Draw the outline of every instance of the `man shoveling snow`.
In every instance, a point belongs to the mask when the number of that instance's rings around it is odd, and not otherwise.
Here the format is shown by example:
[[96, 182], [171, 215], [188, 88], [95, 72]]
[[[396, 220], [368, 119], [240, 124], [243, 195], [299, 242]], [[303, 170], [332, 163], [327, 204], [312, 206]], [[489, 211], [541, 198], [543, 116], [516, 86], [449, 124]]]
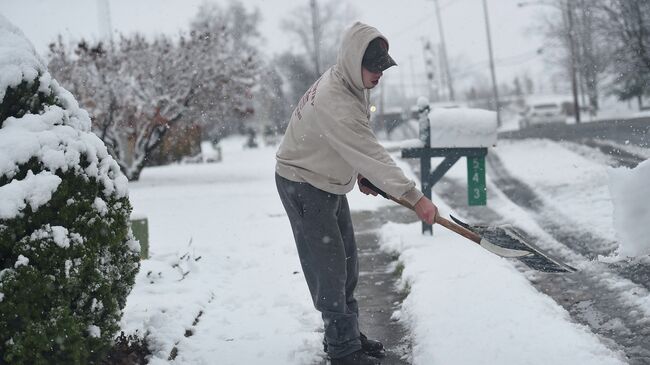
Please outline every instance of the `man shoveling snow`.
[[[370, 340], [360, 332], [358, 322], [358, 306], [354, 293], [359, 275], [357, 251], [349, 208], [345, 194], [353, 190], [355, 182], [365, 177], [384, 191], [410, 204], [423, 221], [432, 225], [437, 214], [437, 207], [415, 187], [415, 182], [407, 178], [388, 153], [378, 142], [369, 124], [369, 90], [375, 87], [386, 69], [396, 64], [388, 53], [388, 41], [378, 30], [370, 26], [357, 22], [345, 32], [336, 64], [326, 71], [307, 91], [298, 103], [276, 156], [276, 185], [291, 224], [301, 263], [315, 308], [322, 313], [325, 332], [325, 348], [333, 364], [380, 364], [371, 356], [380, 357], [384, 346], [378, 341]], [[360, 183], [359, 188], [365, 194], [378, 195]]]

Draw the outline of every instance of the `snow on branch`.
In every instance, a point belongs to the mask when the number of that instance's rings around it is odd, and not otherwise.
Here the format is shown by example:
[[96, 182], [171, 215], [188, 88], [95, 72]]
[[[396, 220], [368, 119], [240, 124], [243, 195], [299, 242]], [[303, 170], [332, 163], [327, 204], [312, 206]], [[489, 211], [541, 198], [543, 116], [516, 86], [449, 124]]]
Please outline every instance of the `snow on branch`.
[[258, 13], [249, 13], [240, 5], [234, 4], [225, 9], [215, 6], [204, 6], [192, 24], [190, 32], [174, 39], [161, 35], [152, 40], [140, 35], [122, 36], [114, 42], [93, 44], [83, 41], [72, 47], [64, 45], [61, 39], [50, 46], [50, 68], [58, 79], [75, 94], [93, 118], [93, 129], [106, 144], [124, 172], [130, 180], [137, 180], [148, 159], [174, 125], [181, 123], [200, 125], [206, 138], [211, 138], [237, 130], [242, 117], [251, 111], [251, 90], [258, 82], [261, 63], [253, 40], [257, 35]]

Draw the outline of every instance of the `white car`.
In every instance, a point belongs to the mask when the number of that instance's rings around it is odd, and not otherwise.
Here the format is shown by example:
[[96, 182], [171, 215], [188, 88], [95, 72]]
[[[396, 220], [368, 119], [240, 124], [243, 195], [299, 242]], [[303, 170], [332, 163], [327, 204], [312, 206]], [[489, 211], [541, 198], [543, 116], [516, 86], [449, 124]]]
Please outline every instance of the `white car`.
[[521, 113], [521, 117], [519, 123], [521, 129], [537, 125], [556, 123], [566, 123], [566, 116], [563, 111], [561, 104], [554, 102], [545, 102], [537, 104], [528, 105], [525, 110]]

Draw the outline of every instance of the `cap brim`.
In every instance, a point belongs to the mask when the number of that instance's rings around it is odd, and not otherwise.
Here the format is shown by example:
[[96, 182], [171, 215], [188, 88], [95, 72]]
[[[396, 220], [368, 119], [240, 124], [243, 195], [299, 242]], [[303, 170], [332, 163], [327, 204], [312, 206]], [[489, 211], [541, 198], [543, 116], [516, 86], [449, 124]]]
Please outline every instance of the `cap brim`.
[[379, 57], [370, 65], [366, 67], [369, 71], [374, 72], [382, 72], [391, 67], [397, 65], [393, 58], [386, 52]]

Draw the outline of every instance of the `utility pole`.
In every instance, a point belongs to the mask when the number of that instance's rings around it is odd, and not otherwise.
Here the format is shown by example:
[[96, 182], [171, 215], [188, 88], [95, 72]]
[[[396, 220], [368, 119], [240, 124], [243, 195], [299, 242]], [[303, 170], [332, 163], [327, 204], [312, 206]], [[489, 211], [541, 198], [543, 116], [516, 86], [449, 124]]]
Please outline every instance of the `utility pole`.
[[496, 78], [492, 47], [490, 27], [488, 12], [487, 4], [487, 0], [483, 0], [483, 6], [485, 21], [487, 40], [489, 55], [489, 59], [493, 89], [493, 93], [494, 105], [496, 113], [497, 119], [497, 127], [500, 127], [502, 124], [501, 119], [501, 115], [499, 105], [499, 100], [498, 87]]
[[430, 40], [422, 39], [423, 43], [423, 58], [425, 69], [429, 98], [430, 101], [438, 101], [438, 97], [437, 94], [438, 88], [434, 87], [434, 79], [436, 79], [435, 60], [436, 54], [434, 50]]
[[581, 123], [580, 116], [580, 112], [578, 99], [577, 76], [577, 63], [576, 61], [577, 55], [575, 47], [574, 30], [573, 17], [572, 0], [567, 0], [565, 1], [567, 13], [568, 27], [568, 37], [570, 49], [571, 66], [570, 68], [574, 106], [575, 119], [577, 124]]
[[446, 77], [450, 100], [453, 101], [455, 100], [452, 77], [450, 73], [448, 60], [445, 40], [440, 11], [438, 0], [434, 0], [435, 7], [438, 26], [438, 30], [440, 35], [441, 41], [441, 49], [444, 65], [444, 69]]
[[314, 46], [313, 54], [314, 62], [315, 67], [317, 76], [320, 76], [321, 72], [320, 57], [320, 32], [321, 34], [320, 23], [318, 5], [316, 0], [310, 0], [310, 4], [312, 21], [312, 27]]
[[414, 56], [410, 53], [409, 57], [411, 76], [411, 91], [413, 95], [411, 96], [417, 96], [418, 93], [419, 95], [419, 91], [417, 91], [417, 81], [415, 75], [414, 60], [413, 62]]

